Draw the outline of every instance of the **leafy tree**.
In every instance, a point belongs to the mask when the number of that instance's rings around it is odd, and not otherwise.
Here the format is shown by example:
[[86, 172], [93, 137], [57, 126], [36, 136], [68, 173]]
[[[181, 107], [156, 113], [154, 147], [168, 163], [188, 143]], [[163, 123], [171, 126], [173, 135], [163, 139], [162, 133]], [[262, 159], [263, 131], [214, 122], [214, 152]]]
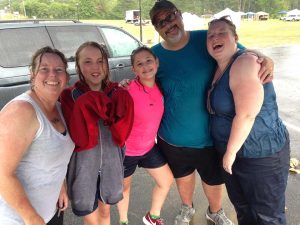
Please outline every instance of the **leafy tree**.
[[32, 0], [34, 1], [27, 1], [25, 5], [26, 9], [26, 12], [28, 17], [32, 17], [34, 16], [38, 18], [50, 18], [51, 14], [50, 8], [48, 4], [46, 3], [41, 2], [37, 0]]
[[49, 8], [51, 12], [51, 17], [54, 18], [71, 18], [75, 11], [69, 5], [65, 3], [55, 2], [54, 2], [50, 4]]
[[[29, 17], [35, 16], [39, 18], [73, 18], [77, 17], [77, 6], [80, 19], [124, 19], [126, 10], [139, 9], [139, 1], [141, 1], [142, 13], [142, 19], [149, 19], [149, 11], [154, 4], [156, 0], [77, 0], [24, 0], [28, 18]], [[235, 11], [242, 11], [246, 12], [251, 11], [255, 12], [260, 11], [265, 11], [275, 16], [280, 10], [290, 10], [296, 8], [300, 9], [300, 0], [170, 0], [183, 12], [190, 12], [198, 15], [207, 14], [213, 14], [227, 7]], [[0, 0], [0, 9], [6, 7], [10, 4], [10, 12], [16, 11], [23, 12], [22, 0]]]

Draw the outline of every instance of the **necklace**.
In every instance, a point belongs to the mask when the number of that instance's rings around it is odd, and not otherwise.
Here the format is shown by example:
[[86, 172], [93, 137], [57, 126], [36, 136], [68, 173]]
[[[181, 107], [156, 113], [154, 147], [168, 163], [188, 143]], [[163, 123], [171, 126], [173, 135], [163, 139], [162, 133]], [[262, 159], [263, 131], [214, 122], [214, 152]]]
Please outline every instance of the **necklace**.
[[51, 123], [56, 124], [60, 122], [60, 118], [56, 117], [55, 117], [49, 121], [51, 121]]
[[49, 111], [42, 100], [40, 98], [35, 92], [32, 92], [35, 97], [40, 108], [43, 112], [44, 114], [53, 125], [54, 125], [58, 124], [61, 120], [58, 112], [57, 111], [56, 107], [55, 107], [51, 110]]

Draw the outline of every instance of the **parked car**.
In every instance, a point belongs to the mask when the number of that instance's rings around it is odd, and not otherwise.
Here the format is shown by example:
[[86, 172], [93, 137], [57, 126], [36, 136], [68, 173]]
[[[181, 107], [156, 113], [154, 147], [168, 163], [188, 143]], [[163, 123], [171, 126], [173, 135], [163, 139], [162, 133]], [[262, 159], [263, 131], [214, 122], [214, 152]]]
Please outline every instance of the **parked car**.
[[134, 37], [122, 29], [114, 26], [106, 25], [81, 23], [77, 21], [63, 21], [21, 20], [23, 21], [0, 21], [0, 94], [1, 98], [0, 103], [0, 109], [11, 99], [29, 88], [29, 66], [32, 54], [38, 49], [45, 46], [55, 47], [64, 53], [68, 60], [68, 70], [71, 76], [70, 83], [71, 85], [78, 79], [75, 73], [75, 68], [74, 55], [76, 50], [83, 42], [90, 41], [94, 41], [105, 44], [107, 48], [109, 56], [109, 64], [112, 81], [119, 81], [126, 78], [133, 78], [133, 74], [131, 70], [130, 53], [136, 48], [142, 44]]
[[300, 15], [289, 15], [285, 17], [282, 19], [285, 21], [299, 21], [300, 19]]
[[150, 21], [148, 20], [142, 20], [138, 19], [135, 23], [134, 21], [134, 25], [139, 26], [140, 24], [140, 22], [143, 26], [146, 25], [150, 24]]

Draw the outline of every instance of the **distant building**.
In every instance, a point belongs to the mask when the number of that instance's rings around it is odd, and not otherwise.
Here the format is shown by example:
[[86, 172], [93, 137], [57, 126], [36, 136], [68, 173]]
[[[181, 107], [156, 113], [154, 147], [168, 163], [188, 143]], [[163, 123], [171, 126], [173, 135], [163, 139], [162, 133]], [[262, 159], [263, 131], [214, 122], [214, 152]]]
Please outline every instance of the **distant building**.
[[263, 12], [264, 11], [260, 11], [255, 14], [255, 19], [258, 20], [268, 20], [269, 18], [269, 13]]

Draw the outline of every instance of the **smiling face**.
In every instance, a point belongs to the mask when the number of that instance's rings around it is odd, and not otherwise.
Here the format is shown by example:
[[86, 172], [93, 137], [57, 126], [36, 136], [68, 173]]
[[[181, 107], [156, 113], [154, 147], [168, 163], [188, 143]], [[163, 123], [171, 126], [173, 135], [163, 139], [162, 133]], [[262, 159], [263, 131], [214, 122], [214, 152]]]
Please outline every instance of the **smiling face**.
[[32, 86], [32, 90], [38, 95], [42, 96], [45, 98], [52, 97], [57, 98], [65, 87], [67, 83], [69, 78], [66, 69], [66, 65], [58, 55], [53, 53], [45, 53], [35, 59], [35, 66], [32, 70], [31, 77]]
[[238, 36], [237, 36], [226, 22], [222, 21], [216, 21], [211, 24], [210, 24], [207, 35], [207, 48], [209, 53], [212, 57], [218, 61], [221, 60], [226, 60], [232, 56], [236, 51], [237, 47]]
[[160, 12], [156, 17], [155, 28], [156, 30], [165, 41], [170, 43], [173, 44], [180, 42], [183, 37], [185, 32], [183, 22], [180, 11], [176, 10], [167, 10]]
[[133, 65], [132, 69], [135, 74], [139, 79], [140, 82], [145, 85], [152, 86], [155, 82], [155, 77], [159, 65], [158, 60], [150, 51], [146, 50], [142, 50], [138, 52], [133, 56]]
[[100, 49], [97, 48], [93, 46], [86, 46], [80, 50], [79, 55], [78, 53], [77, 71], [84, 80], [85, 83], [89, 86], [91, 90], [98, 91], [101, 89], [102, 85], [102, 81], [106, 79], [108, 75], [108, 65], [101, 52]]

